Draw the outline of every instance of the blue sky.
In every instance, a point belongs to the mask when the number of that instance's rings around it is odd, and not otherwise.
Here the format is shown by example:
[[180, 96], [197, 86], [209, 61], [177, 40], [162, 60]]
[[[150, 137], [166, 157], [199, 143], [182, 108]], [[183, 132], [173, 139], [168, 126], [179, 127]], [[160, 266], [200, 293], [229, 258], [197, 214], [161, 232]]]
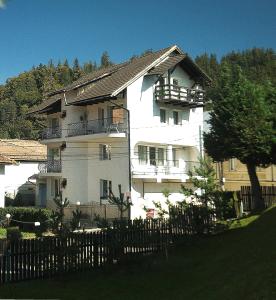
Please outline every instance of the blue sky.
[[76, 56], [82, 62], [94, 59], [98, 62], [103, 51], [107, 50], [113, 62], [120, 62], [126, 60], [134, 54], [138, 54], [147, 49], [151, 48], [155, 50], [176, 44], [193, 57], [205, 53], [216, 53], [218, 57], [232, 50], [241, 50], [254, 47], [276, 48], [276, 0], [270, 0], [227, 0], [199, 0], [195, 1], [177, 0], [142, 0], [138, 1], [124, 0], [23, 0], [9, 0], [5, 9], [0, 9], [1, 42], [0, 47], [0, 83], [40, 63], [47, 63], [52, 57], [55, 62], [68, 58], [70, 63]]

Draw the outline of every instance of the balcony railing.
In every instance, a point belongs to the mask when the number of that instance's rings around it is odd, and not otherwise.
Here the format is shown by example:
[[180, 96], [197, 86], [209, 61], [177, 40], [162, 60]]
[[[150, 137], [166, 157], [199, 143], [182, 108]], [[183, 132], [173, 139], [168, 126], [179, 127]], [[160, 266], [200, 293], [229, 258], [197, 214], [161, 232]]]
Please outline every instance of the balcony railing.
[[160, 175], [172, 175], [176, 176], [187, 175], [190, 171], [194, 171], [194, 168], [199, 166], [199, 162], [193, 161], [185, 161], [185, 166], [181, 167], [179, 167], [179, 161], [177, 160], [170, 161], [166, 160], [162, 161], [158, 160], [152, 161], [151, 160], [147, 161], [138, 159], [132, 159], [133, 163], [132, 170], [133, 168], [133, 174], [136, 175], [143, 175], [147, 176], [151, 175], [155, 176]]
[[122, 133], [127, 131], [127, 128], [126, 119], [122, 118], [104, 118], [106, 119], [101, 119], [84, 121], [75, 123], [72, 123], [68, 125], [68, 134], [67, 132], [68, 137], [84, 135], [87, 135], [101, 133]]
[[195, 105], [203, 104], [204, 100], [204, 96], [205, 92], [203, 90], [197, 89], [191, 89], [176, 85], [168, 84], [164, 85], [159, 85], [155, 86], [155, 97], [156, 101], [178, 104]]
[[41, 139], [50, 139], [61, 138], [62, 134], [62, 132], [61, 127], [54, 127], [50, 128], [46, 128], [42, 131], [41, 135]]
[[40, 173], [60, 173], [61, 171], [61, 161], [59, 160], [48, 160], [48, 161], [44, 163], [40, 163], [38, 167]]

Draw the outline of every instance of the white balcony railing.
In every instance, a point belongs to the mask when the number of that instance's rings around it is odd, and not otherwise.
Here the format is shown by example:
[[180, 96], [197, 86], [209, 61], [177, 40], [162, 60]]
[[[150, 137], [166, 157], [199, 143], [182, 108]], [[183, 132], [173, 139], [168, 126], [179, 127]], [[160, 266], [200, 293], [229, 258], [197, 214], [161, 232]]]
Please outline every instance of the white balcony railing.
[[183, 175], [188, 175], [189, 171], [193, 171], [195, 167], [199, 167], [199, 162], [193, 161], [185, 161], [182, 166], [180, 166], [180, 162], [177, 160], [170, 161], [166, 160], [156, 160], [142, 161], [138, 159], [132, 159], [132, 174], [134, 175], [138, 175], [153, 176], [172, 175], [177, 177], [181, 177]]

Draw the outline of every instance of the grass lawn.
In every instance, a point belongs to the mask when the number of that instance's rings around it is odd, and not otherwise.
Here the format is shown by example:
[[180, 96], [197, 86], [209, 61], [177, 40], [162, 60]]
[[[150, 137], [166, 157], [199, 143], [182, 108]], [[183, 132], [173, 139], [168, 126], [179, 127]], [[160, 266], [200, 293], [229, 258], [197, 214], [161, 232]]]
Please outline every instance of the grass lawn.
[[168, 260], [161, 257], [152, 258], [150, 264], [146, 263], [134, 264], [128, 267], [114, 268], [84, 273], [72, 274], [49, 280], [39, 280], [5, 285], [0, 288], [0, 299], [10, 298], [77, 299], [168, 299], [243, 299], [247, 300], [262, 299], [276, 299], [276, 206], [259, 215], [251, 216], [233, 224], [230, 230], [217, 236], [193, 239], [180, 244], [172, 250]]

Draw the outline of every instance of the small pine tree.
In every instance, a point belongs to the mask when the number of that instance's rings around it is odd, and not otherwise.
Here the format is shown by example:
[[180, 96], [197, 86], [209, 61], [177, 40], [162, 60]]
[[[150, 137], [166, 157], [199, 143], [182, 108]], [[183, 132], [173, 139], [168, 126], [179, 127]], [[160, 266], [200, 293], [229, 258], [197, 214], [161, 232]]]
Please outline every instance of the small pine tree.
[[123, 219], [123, 215], [125, 211], [129, 210], [132, 204], [131, 205], [131, 201], [130, 203], [128, 196], [126, 199], [121, 191], [121, 186], [119, 183], [118, 187], [119, 193], [119, 197], [116, 197], [113, 193], [111, 189], [109, 191], [109, 195], [108, 199], [110, 204], [113, 204], [117, 206], [119, 210], [120, 214], [120, 218], [121, 222]]

